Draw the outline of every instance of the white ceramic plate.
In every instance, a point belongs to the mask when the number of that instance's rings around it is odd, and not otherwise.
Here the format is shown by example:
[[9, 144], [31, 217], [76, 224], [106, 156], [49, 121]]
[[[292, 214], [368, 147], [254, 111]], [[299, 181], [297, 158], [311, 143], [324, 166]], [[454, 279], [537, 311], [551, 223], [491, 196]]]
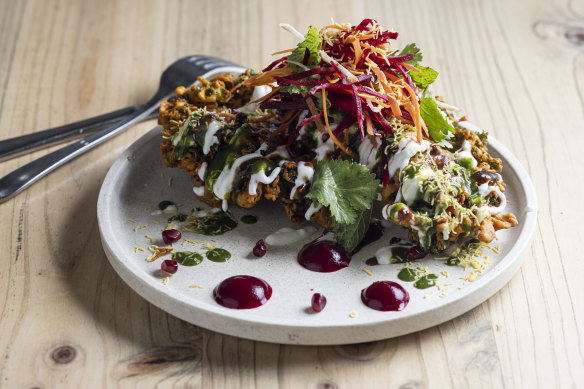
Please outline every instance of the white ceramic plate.
[[[251, 225], [241, 223], [232, 231], [218, 237], [209, 237], [185, 232], [182, 238], [207, 242], [232, 252], [232, 257], [227, 263], [214, 263], [206, 259], [196, 267], [183, 267], [165, 284], [159, 266], [168, 256], [151, 263], [145, 260], [149, 253], [137, 251], [136, 247], [147, 248], [151, 243], [146, 235], [153, 236], [162, 247], [161, 231], [166, 225], [167, 214], [151, 215], [161, 200], [170, 200], [181, 205], [180, 210], [187, 214], [194, 207], [209, 208], [194, 198], [190, 180], [183, 170], [166, 168], [162, 163], [159, 148], [161, 128], [155, 128], [137, 141], [116, 160], [106, 177], [98, 199], [98, 218], [104, 250], [113, 267], [129, 286], [148, 301], [179, 318], [208, 329], [240, 337], [270, 342], [315, 345], [364, 342], [393, 337], [421, 330], [449, 320], [471, 309], [487, 299], [507, 283], [519, 268], [525, 253], [529, 249], [536, 222], [536, 200], [532, 184], [525, 170], [511, 153], [495, 140], [489, 140], [492, 154], [503, 159], [508, 210], [517, 216], [520, 225], [512, 229], [498, 232], [499, 253], [489, 252], [491, 264], [475, 282], [465, 282], [460, 278], [472, 270], [448, 266], [431, 258], [420, 259], [419, 264], [439, 275], [441, 285], [451, 284], [444, 293], [436, 288], [420, 290], [396, 278], [401, 264], [367, 267], [364, 262], [396, 235], [404, 236], [404, 231], [398, 226], [387, 228], [383, 237], [354, 255], [349, 267], [333, 273], [317, 273], [306, 270], [297, 263], [296, 258], [302, 242], [287, 248], [272, 249], [261, 259], [250, 254], [255, 242], [277, 229], [291, 225], [282, 207], [276, 203], [262, 201], [256, 209], [246, 210], [230, 206], [235, 220], [250, 212], [260, 220]], [[228, 277], [243, 274], [256, 276], [267, 281], [273, 287], [273, 295], [266, 304], [256, 309], [236, 310], [223, 307], [214, 302], [212, 293], [215, 286]], [[379, 280], [398, 281], [410, 294], [410, 304], [401, 312], [381, 312], [369, 308], [360, 301], [360, 290]], [[310, 311], [311, 295], [316, 292], [324, 294], [328, 300], [326, 308], [318, 315]], [[175, 249], [204, 252], [205, 245], [179, 244]], [[448, 270], [450, 277], [442, 276], [442, 270]], [[362, 268], [368, 268], [374, 275], [367, 274]]]

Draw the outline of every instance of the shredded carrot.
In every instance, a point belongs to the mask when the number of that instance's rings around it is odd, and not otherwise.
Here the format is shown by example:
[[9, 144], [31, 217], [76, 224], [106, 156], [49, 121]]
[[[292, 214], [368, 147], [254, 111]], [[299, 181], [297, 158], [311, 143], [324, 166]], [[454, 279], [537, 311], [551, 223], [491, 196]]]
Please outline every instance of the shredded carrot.
[[338, 25], [329, 25], [324, 27], [319, 30], [319, 34], [323, 32], [325, 30], [330, 28], [334, 29], [338, 29], [343, 31], [347, 31], [349, 30], [345, 27]]
[[295, 50], [295, 48], [291, 48], [293, 49], [282, 50], [277, 52], [275, 52], [270, 55], [276, 55], [280, 54], [287, 53], [291, 52]]
[[416, 129], [418, 143], [422, 142], [421, 119], [420, 113], [420, 109], [417, 96], [409, 85], [402, 80], [401, 80], [404, 86], [408, 91], [410, 95], [410, 98], [413, 104], [414, 111], [414, 115], [412, 117], [414, 121]]
[[358, 93], [358, 97], [359, 96], [372, 101], [381, 106], [385, 108], [391, 108], [391, 106], [383, 102], [379, 101], [377, 97], [373, 96], [363, 93]]
[[372, 121], [367, 113], [364, 113], [366, 124], [367, 133], [372, 136], [374, 136], [373, 127]]
[[405, 62], [401, 63], [401, 65], [405, 67], [407, 67], [406, 68], [416, 72], [419, 73], [421, 72], [421, 70], [414, 66]]
[[387, 81], [387, 79], [385, 75], [377, 65], [377, 64], [368, 58], [367, 57], [366, 61], [370, 64], [373, 71], [377, 77], [379, 82], [381, 83], [382, 87], [390, 101], [391, 110], [394, 116], [401, 116], [401, 110], [399, 107], [399, 105], [393, 95], [393, 91], [391, 87]]
[[266, 121], [277, 116], [276, 114], [270, 114], [257, 118], [252, 118], [248, 120], [251, 123], [258, 123]]
[[357, 65], [361, 57], [362, 53], [360, 41], [357, 39], [356, 39], [351, 42], [353, 46], [355, 53], [355, 57], [354, 62], [355, 66]]
[[323, 110], [323, 114], [327, 130], [329, 135], [333, 141], [342, 151], [351, 156], [354, 157], [352, 153], [348, 151], [345, 147], [334, 135], [330, 127], [326, 108], [326, 88], [323, 88], [322, 91]]
[[329, 74], [325, 74], [325, 78], [329, 83], [333, 84], [339, 81], [341, 79], [337, 76], [335, 76], [334, 80]]
[[274, 88], [271, 92], [264, 96], [258, 99], [251, 102], [249, 103], [258, 103], [262, 102], [267, 99], [271, 97], [280, 90], [280, 87], [276, 87], [278, 88]]
[[287, 67], [283, 68], [273, 69], [266, 72], [259, 73], [247, 79], [233, 87], [230, 91], [232, 93], [241, 86], [255, 86], [269, 84], [276, 81], [273, 77], [277, 76], [284, 77], [289, 75], [293, 73], [294, 69]]

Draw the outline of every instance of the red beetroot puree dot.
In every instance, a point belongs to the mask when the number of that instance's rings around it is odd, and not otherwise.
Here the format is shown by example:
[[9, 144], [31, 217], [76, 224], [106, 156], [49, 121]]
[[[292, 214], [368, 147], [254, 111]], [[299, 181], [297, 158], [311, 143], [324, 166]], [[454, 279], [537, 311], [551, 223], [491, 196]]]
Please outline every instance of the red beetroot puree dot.
[[235, 309], [249, 309], [258, 307], [266, 303], [270, 298], [272, 294], [272, 288], [266, 281], [252, 276], [243, 275], [239, 275], [228, 278], [223, 281], [214, 289], [213, 294], [216, 302], [225, 307]]
[[377, 281], [361, 291], [361, 299], [364, 304], [373, 309], [381, 311], [401, 311], [406, 307], [409, 301], [409, 294], [402, 286], [397, 283], [390, 281]]

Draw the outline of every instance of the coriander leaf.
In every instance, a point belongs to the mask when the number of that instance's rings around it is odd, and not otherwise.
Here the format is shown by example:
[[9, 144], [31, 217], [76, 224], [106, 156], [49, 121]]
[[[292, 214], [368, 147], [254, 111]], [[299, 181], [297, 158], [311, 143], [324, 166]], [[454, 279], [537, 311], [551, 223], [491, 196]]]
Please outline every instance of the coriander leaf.
[[173, 253], [172, 258], [175, 261], [184, 266], [194, 266], [200, 264], [203, 260], [202, 255], [198, 253], [186, 251], [181, 252], [177, 252]]
[[433, 83], [438, 75], [438, 72], [431, 68], [418, 65], [417, 67], [421, 72], [410, 71], [409, 73], [411, 78], [415, 85], [422, 89], [426, 89], [431, 83]]
[[371, 208], [373, 201], [377, 196], [379, 186], [379, 182], [366, 166], [342, 160], [323, 160], [316, 163], [311, 189], [306, 197], [316, 201], [320, 204], [328, 207], [334, 221], [339, 224], [350, 224], [355, 222], [362, 211]]
[[358, 245], [363, 239], [369, 229], [372, 210], [370, 209], [366, 209], [359, 214], [356, 222], [349, 224], [339, 224], [334, 221], [332, 225], [333, 227], [335, 240], [344, 248], [346, 252], [350, 254]]
[[452, 126], [446, 119], [438, 108], [436, 101], [431, 98], [421, 98], [420, 109], [421, 116], [428, 128], [429, 133], [432, 138], [440, 144], [445, 145], [445, 141], [451, 137], [451, 133], [455, 133], [455, 129]]
[[406, 45], [398, 55], [399, 56], [401, 56], [411, 54], [413, 55], [413, 59], [409, 61], [406, 61], [406, 63], [416, 66], [421, 62], [423, 58], [422, 53], [421, 53], [419, 48], [417, 47], [415, 43], [411, 43], [407, 45]]

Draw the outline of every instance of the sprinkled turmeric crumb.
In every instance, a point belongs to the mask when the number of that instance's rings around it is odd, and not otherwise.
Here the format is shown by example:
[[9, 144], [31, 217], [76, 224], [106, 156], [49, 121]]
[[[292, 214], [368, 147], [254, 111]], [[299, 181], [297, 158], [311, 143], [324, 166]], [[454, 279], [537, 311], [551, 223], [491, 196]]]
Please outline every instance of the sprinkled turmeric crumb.
[[356, 318], [358, 315], [356, 311], [351, 311], [349, 315], [350, 318]]
[[137, 221], [132, 219], [127, 220], [132, 223], [137, 223]]
[[432, 289], [431, 291], [430, 291], [424, 295], [424, 299], [425, 299], [432, 295], [434, 292]]
[[369, 269], [365, 268], [361, 269], [364, 270], [362, 271], [368, 274], [368, 275], [372, 276], [373, 274]]
[[204, 286], [198, 285], [190, 285], [189, 288], [197, 288], [204, 289]]
[[155, 239], [150, 235], [146, 235], [144, 236], [152, 242], [150, 243], [154, 243], [155, 241]]
[[145, 249], [141, 247], [137, 246], [135, 248], [135, 253], [138, 253], [140, 251], [145, 252]]
[[211, 241], [216, 243], [217, 241], [218, 243], [217, 239], [211, 239]]
[[171, 176], [168, 180], [168, 185], [169, 187], [172, 186], [172, 178]]
[[143, 225], [137, 226], [133, 229], [134, 231], [135, 232], [141, 229], [146, 228], [149, 226], [145, 224]]
[[204, 244], [208, 249], [212, 249], [216, 248], [216, 246], [212, 244], [205, 242]]
[[442, 273], [442, 275], [446, 276], [444, 277], [448, 277], [450, 276], [448, 270], [443, 270]]
[[441, 298], [443, 298], [447, 296], [448, 295], [444, 292], [443, 292], [438, 296]]
[[184, 239], [182, 243], [183, 246], [185, 243], [189, 243], [195, 245], [199, 244], [203, 244], [206, 242], [204, 241], [197, 241], [189, 239]]
[[158, 225], [160, 223], [157, 221], [153, 221], [153, 225], [154, 224]]
[[170, 277], [166, 277], [163, 281], [163, 284], [166, 285], [169, 283]]

